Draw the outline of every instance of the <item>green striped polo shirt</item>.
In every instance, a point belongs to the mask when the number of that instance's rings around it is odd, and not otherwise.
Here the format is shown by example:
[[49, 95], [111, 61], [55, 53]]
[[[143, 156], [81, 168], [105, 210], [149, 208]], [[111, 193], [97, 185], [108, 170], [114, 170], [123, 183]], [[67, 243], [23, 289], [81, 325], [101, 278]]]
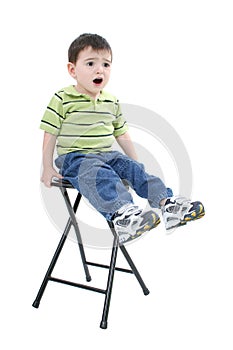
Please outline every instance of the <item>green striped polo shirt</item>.
[[89, 95], [78, 93], [74, 86], [69, 86], [56, 92], [50, 101], [41, 121], [40, 128], [49, 133], [57, 136], [57, 152], [59, 156], [67, 153], [76, 151], [82, 153], [94, 153], [110, 151], [115, 138], [125, 133], [128, 128], [126, 121], [122, 115], [120, 106], [117, 99], [112, 95], [104, 91], [101, 92], [99, 98], [96, 100], [91, 99]]

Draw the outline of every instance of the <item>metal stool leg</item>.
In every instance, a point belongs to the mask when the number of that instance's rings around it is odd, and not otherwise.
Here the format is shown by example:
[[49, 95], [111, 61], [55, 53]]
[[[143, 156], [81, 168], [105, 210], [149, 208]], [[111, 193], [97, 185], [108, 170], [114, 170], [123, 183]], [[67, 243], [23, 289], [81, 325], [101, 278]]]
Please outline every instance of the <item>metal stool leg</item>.
[[62, 194], [65, 199], [66, 204], [70, 214], [73, 215], [68, 220], [65, 228], [56, 250], [44, 278], [35, 300], [32, 305], [33, 307], [38, 308], [42, 297], [49, 280], [50, 280], [53, 271], [57, 261], [65, 243], [70, 230], [73, 223], [79, 247], [81, 257], [87, 281], [91, 281], [91, 278], [87, 264], [84, 250], [79, 229], [77, 223], [74, 213], [76, 213], [79, 204], [82, 196], [78, 192], [73, 208], [72, 207], [66, 189], [61, 189]]
[[[107, 285], [105, 301], [102, 318], [100, 325], [100, 328], [106, 329], [107, 327], [107, 321], [109, 310], [113, 283], [115, 268], [117, 271], [116, 265], [116, 261], [119, 243], [119, 239], [115, 231], [113, 223], [110, 221], [108, 221], [108, 224], [111, 230], [114, 237], [113, 244], [111, 260], [109, 270], [108, 280]], [[120, 248], [131, 269], [130, 273], [131, 272], [134, 274], [143, 290], [144, 295], [148, 295], [150, 293], [136, 267], [126, 249], [124, 245], [120, 245]]]
[[118, 238], [115, 234], [114, 236], [113, 245], [111, 259], [110, 264], [108, 277], [107, 286], [105, 294], [105, 299], [103, 311], [102, 318], [100, 325], [100, 328], [105, 329], [107, 328], [107, 322], [110, 304], [114, 276], [115, 270], [116, 261], [118, 249]]
[[148, 295], [150, 293], [144, 282], [131, 258], [126, 249], [124, 245], [121, 245], [120, 248], [123, 254], [132, 270], [134, 274], [142, 288], [144, 295]]
[[75, 201], [74, 206], [72, 207], [68, 194], [67, 190], [64, 188], [60, 188], [62, 194], [66, 204], [70, 217], [72, 223], [74, 228], [79, 248], [82, 261], [86, 277], [87, 282], [91, 281], [91, 278], [87, 264], [86, 258], [83, 246], [83, 244], [80, 232], [76, 218], [75, 214], [77, 210], [79, 204], [82, 197], [82, 196], [79, 192], [78, 194]]
[[46, 273], [43, 281], [37, 295], [35, 300], [32, 305], [33, 307], [38, 308], [42, 297], [44, 292], [52, 273], [57, 261], [65, 242], [66, 241], [69, 230], [70, 230], [71, 220], [69, 219], [67, 223], [66, 227], [55, 252], [48, 269]]
[[[119, 239], [117, 242], [124, 256], [130, 267], [132, 272], [135, 276], [137, 279], [139, 283], [142, 288], [144, 295], [148, 295], [150, 293], [143, 280], [132, 259], [131, 258], [124, 245], [119, 245]], [[114, 228], [114, 224], [110, 221], [108, 221], [108, 224], [115, 238], [117, 235]]]

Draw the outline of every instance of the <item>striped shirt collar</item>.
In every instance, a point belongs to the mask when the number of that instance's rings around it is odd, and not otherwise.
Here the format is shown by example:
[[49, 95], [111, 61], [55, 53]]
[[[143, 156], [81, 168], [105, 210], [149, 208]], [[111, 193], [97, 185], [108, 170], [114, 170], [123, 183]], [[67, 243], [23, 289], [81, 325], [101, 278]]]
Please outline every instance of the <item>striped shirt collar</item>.
[[[81, 93], [80, 93], [75, 89], [74, 85], [71, 85], [65, 88], [64, 87], [64, 92], [68, 95], [78, 97], [83, 97], [89, 100], [92, 99], [89, 95]], [[98, 100], [103, 101], [107, 99], [109, 100], [109, 99], [113, 102], [115, 102], [113, 96], [111, 99], [111, 95], [107, 93], [104, 92], [106, 91], [100, 91], [100, 97], [99, 95]]]

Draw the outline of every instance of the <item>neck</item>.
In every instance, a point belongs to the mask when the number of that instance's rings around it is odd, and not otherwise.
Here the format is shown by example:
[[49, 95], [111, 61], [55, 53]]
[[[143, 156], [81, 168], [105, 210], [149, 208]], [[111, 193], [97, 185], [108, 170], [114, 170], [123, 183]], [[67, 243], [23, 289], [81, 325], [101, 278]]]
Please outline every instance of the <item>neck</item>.
[[100, 95], [101, 92], [100, 91], [95, 94], [93, 94], [81, 88], [77, 85], [74, 86], [75, 88], [80, 94], [84, 94], [90, 96], [93, 100], [97, 100]]

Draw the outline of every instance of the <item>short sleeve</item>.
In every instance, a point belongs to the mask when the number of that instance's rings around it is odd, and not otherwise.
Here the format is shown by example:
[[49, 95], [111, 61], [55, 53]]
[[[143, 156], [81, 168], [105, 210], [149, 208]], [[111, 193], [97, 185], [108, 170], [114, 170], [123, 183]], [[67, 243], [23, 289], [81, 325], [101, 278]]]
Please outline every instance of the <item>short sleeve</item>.
[[40, 128], [41, 129], [49, 133], [54, 135], [58, 135], [61, 127], [62, 121], [64, 120], [63, 111], [63, 102], [62, 97], [59, 93], [55, 93], [51, 100], [50, 101], [46, 109], [41, 121]]
[[126, 121], [122, 113], [120, 105], [118, 101], [117, 106], [116, 118], [114, 122], [113, 121], [114, 129], [114, 133], [113, 133], [115, 137], [117, 137], [124, 134], [128, 129], [128, 126]]

